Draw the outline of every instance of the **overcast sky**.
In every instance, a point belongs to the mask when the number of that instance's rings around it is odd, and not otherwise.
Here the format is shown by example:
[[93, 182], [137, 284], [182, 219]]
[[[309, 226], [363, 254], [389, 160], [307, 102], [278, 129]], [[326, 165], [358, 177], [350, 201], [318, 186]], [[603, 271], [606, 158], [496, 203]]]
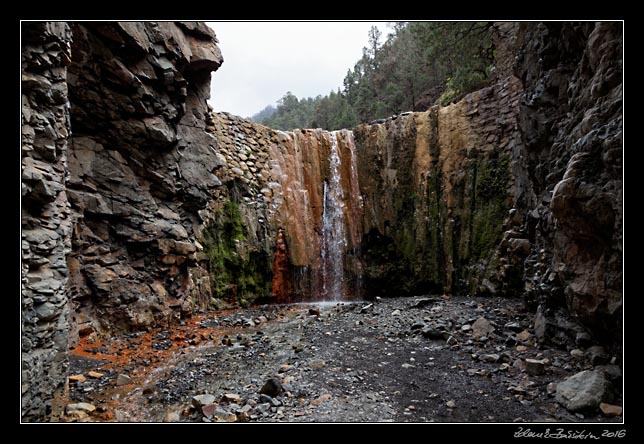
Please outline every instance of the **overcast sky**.
[[375, 24], [382, 32], [383, 40], [389, 30], [385, 22], [207, 22], [216, 32], [224, 63], [212, 76], [210, 105], [217, 111], [225, 111], [247, 118], [270, 104], [274, 104], [289, 90], [299, 98], [328, 94], [331, 90], [340, 87], [347, 72], [362, 55], [362, 48], [368, 44], [368, 30]]

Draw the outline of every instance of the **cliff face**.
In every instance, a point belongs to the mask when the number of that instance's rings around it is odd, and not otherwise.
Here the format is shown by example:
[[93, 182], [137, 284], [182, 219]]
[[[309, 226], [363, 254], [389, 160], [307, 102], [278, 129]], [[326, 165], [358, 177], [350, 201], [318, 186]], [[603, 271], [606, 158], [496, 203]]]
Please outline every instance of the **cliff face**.
[[[500, 257], [497, 248], [509, 223], [506, 219], [513, 204], [512, 153], [517, 143], [516, 123], [520, 85], [514, 77], [503, 82], [469, 95], [459, 102], [444, 108], [435, 107], [424, 113], [412, 113], [379, 125], [360, 125], [354, 131], [358, 155], [360, 189], [364, 196], [365, 234], [362, 250], [365, 267], [365, 283], [367, 293], [392, 295], [430, 292], [487, 293], [508, 292], [514, 289], [516, 268], [507, 257]], [[523, 244], [517, 239], [510, 239], [513, 251]], [[512, 238], [521, 238], [517, 232]]]
[[70, 128], [66, 67], [70, 61], [71, 30], [66, 23], [24, 23], [22, 30], [22, 220], [22, 338], [21, 385], [23, 418], [42, 418], [52, 410], [51, 398], [63, 392], [67, 365], [69, 314], [66, 257], [70, 250], [70, 238], [72, 226], [71, 209], [65, 189]]
[[536, 321], [537, 333], [544, 339], [560, 343], [575, 338], [578, 329], [568, 314], [591, 329], [598, 339], [620, 342], [622, 297], [623, 200], [622, 177], [622, 28], [620, 23], [530, 23], [521, 25], [517, 38], [521, 48], [514, 68], [524, 87], [520, 108], [520, 130], [523, 142], [518, 158], [522, 161], [521, 175], [528, 179], [518, 191], [519, 206], [526, 219], [525, 227], [530, 236], [531, 250], [525, 265], [526, 298], [538, 308]]
[[48, 404], [64, 387], [68, 348], [81, 335], [138, 329], [191, 312], [194, 304], [210, 300], [209, 272], [198, 259], [196, 235], [211, 215], [210, 207], [222, 182], [212, 173], [219, 165], [213, 153], [217, 142], [205, 131], [210, 75], [222, 62], [213, 31], [198, 22], [173, 23], [69, 23], [23, 23], [22, 72], [22, 188], [23, 270], [22, 365], [23, 419], [41, 419], [57, 408]]
[[207, 273], [197, 264], [195, 233], [208, 217], [206, 213], [221, 183], [213, 171], [220, 165], [213, 153], [217, 142], [205, 131], [210, 75], [222, 63], [213, 32], [203, 24], [162, 22], [128, 23], [72, 23], [72, 60], [68, 70], [68, 86], [70, 90], [72, 136], [68, 158], [67, 194], [75, 210], [76, 218], [69, 261], [70, 279], [69, 291], [74, 311], [72, 325], [82, 335], [100, 332], [139, 329], [191, 311], [194, 303], [208, 297]]

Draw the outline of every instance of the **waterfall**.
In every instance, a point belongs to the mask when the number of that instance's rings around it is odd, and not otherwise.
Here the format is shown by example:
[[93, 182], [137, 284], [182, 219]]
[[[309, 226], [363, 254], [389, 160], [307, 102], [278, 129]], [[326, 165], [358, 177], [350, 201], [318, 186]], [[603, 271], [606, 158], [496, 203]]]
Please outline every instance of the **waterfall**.
[[321, 254], [322, 300], [342, 300], [346, 294], [344, 272], [344, 255], [347, 245], [344, 220], [344, 195], [341, 182], [341, 162], [338, 147], [337, 132], [331, 132], [331, 150], [329, 158], [329, 177], [324, 181], [321, 247]]

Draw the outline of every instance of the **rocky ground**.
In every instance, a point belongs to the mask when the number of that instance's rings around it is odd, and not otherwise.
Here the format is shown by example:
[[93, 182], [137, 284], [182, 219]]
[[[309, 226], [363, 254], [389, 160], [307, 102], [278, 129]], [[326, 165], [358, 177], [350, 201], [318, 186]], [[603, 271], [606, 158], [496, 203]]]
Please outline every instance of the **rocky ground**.
[[101, 342], [86, 338], [71, 354], [71, 369], [65, 421], [210, 422], [621, 422], [621, 372], [604, 350], [579, 340], [584, 347], [568, 351], [541, 347], [534, 341], [530, 314], [523, 312], [520, 303], [496, 298], [471, 298], [413, 297], [348, 304], [333, 304], [268, 306], [205, 314], [186, 321], [176, 327], [111, 338]]

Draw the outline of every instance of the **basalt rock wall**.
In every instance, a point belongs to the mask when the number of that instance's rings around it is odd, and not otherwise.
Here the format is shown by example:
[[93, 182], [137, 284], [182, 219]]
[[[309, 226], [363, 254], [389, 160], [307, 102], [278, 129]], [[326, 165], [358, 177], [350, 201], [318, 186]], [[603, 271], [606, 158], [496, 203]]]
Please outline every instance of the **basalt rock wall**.
[[520, 190], [518, 207], [525, 219], [525, 230], [530, 239], [530, 253], [525, 263], [525, 294], [528, 302], [537, 309], [536, 330], [542, 339], [559, 343], [574, 340], [579, 332], [578, 323], [584, 324], [599, 340], [618, 343], [621, 337], [622, 295], [623, 210], [622, 47], [623, 31], [621, 23], [548, 23], [521, 23], [517, 34], [518, 50], [514, 68], [523, 85], [519, 119], [519, 127], [523, 143], [517, 157], [522, 163], [523, 186]]
[[22, 417], [26, 420], [41, 420], [57, 416], [56, 398], [64, 391], [68, 350], [80, 337], [138, 329], [173, 320], [209, 302], [212, 288], [206, 259], [199, 255], [201, 231], [217, 213], [221, 182], [214, 173], [221, 165], [215, 155], [216, 140], [205, 131], [211, 70], [216, 70], [223, 61], [213, 31], [199, 22], [37, 22], [22, 23], [22, 368]]

